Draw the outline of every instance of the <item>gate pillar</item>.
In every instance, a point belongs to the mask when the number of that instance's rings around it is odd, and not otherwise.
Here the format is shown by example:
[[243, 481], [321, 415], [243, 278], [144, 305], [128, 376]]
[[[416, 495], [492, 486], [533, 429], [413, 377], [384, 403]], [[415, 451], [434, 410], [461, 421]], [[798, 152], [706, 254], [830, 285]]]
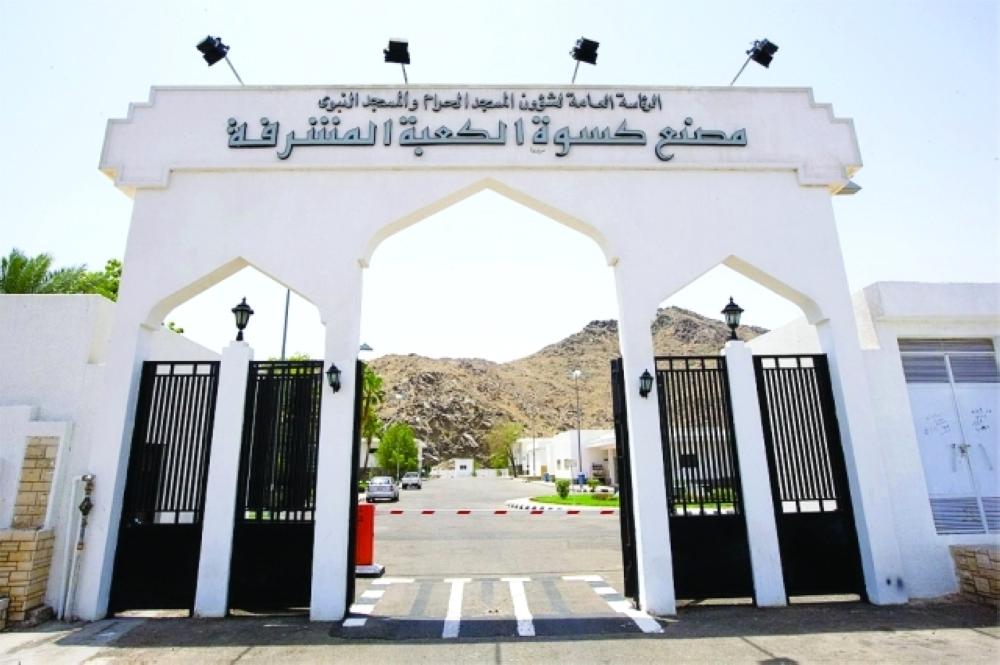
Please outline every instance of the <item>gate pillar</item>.
[[661, 440], [658, 398], [654, 390], [646, 399], [639, 396], [639, 378], [644, 370], [655, 371], [650, 312], [656, 312], [656, 300], [652, 299], [648, 308], [635, 291], [642, 291], [644, 286], [641, 280], [630, 283], [619, 264], [615, 269], [619, 304], [619, 337], [622, 356], [630, 449], [632, 486], [639, 604], [647, 612], [658, 615], [676, 615], [676, 601], [666, 498], [666, 488]]
[[322, 319], [326, 326], [325, 349], [325, 366], [335, 363], [342, 372], [340, 389], [336, 394], [324, 383], [321, 408], [317, 477], [313, 564], [310, 609], [310, 618], [315, 621], [340, 620], [346, 615], [347, 584], [353, 584], [354, 574], [353, 553], [349, 552], [351, 520], [351, 492], [356, 492], [356, 487], [351, 487], [357, 357], [360, 339], [361, 274], [358, 268], [355, 282], [341, 285], [342, 300], [321, 308]]
[[232, 342], [222, 353], [211, 450], [205, 495], [203, 526], [194, 612], [197, 617], [224, 617], [228, 608], [228, 594], [240, 450], [242, 438], [248, 368], [253, 356], [253, 349], [246, 342]]
[[95, 475], [94, 506], [88, 518], [87, 546], [82, 555], [74, 616], [84, 620], [102, 619], [107, 612], [123, 499], [131, 437], [134, 424], [140, 379], [143, 363], [149, 357], [152, 330], [142, 325], [140, 317], [129, 315], [138, 309], [123, 288], [116, 313], [105, 369], [103, 411], [100, 415], [95, 440], [107, 444], [91, 446], [87, 470]]
[[787, 602], [771, 491], [763, 430], [751, 351], [742, 341], [728, 341], [724, 348], [737, 453], [750, 554], [755, 600], [758, 606], [785, 606]]
[[845, 288], [843, 297], [832, 303], [820, 303], [823, 311], [829, 318], [815, 323], [821, 347], [828, 357], [837, 418], [839, 423], [867, 594], [873, 604], [894, 604], [907, 602], [909, 596], [903, 574], [902, 559], [897, 539], [882, 451], [877, 437], [869, 387], [852, 308]]

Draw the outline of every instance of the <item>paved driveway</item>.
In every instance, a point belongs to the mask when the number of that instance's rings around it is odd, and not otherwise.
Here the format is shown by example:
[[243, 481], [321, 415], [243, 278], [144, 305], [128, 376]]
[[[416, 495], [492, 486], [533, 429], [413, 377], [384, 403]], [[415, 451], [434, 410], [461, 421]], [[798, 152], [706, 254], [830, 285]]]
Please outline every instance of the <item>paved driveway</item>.
[[660, 630], [656, 622], [640, 613], [635, 615], [624, 598], [618, 515], [547, 513], [535, 515], [525, 511], [505, 510], [507, 499], [554, 493], [550, 485], [486, 476], [479, 477], [431, 479], [419, 490], [404, 490], [398, 503], [377, 503], [375, 561], [387, 567], [384, 580], [358, 580], [354, 613], [339, 629], [346, 638], [410, 639], [417, 637], [448, 637], [637, 633]]

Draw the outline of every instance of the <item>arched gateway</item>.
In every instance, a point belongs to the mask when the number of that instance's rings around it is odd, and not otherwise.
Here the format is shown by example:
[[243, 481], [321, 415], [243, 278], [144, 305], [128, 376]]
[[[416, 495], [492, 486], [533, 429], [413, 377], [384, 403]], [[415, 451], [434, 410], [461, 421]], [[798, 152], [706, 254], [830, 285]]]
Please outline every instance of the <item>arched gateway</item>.
[[[649, 325], [659, 302], [722, 262], [798, 304], [818, 330], [829, 363], [867, 597], [878, 604], [906, 601], [900, 558], [830, 197], [854, 189], [849, 179], [862, 164], [852, 124], [813, 99], [809, 89], [685, 88], [371, 87], [154, 88], [149, 102], [132, 105], [126, 119], [109, 121], [100, 167], [135, 201], [108, 367], [102, 434], [89, 462], [99, 481], [77, 598], [80, 616], [97, 619], [107, 611], [143, 360], [149, 360], [147, 338], [174, 306], [250, 264], [314, 302], [326, 327], [325, 363], [335, 362], [344, 372], [340, 393], [323, 390], [320, 418], [311, 617], [337, 620], [345, 615], [354, 376], [364, 267], [380, 240], [482, 189], [493, 189], [587, 235], [599, 244], [616, 276], [622, 360], [620, 367], [629, 436], [638, 597], [645, 610], [662, 615], [676, 611], [658, 400], [640, 397], [639, 376], [655, 366]], [[233, 530], [233, 513], [248, 352], [234, 344], [223, 355], [205, 500], [195, 610], [202, 615], [224, 615]], [[733, 403], [757, 604], [786, 602], [759, 416]]]

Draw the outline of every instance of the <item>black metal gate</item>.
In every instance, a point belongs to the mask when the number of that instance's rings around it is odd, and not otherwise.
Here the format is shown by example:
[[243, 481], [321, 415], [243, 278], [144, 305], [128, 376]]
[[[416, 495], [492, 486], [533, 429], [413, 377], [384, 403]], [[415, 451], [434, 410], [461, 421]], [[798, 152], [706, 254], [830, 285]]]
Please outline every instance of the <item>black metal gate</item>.
[[746, 524], [742, 501], [725, 359], [719, 356], [699, 357], [656, 357], [656, 378], [660, 398], [661, 434], [665, 471], [673, 567], [676, 597], [682, 599], [752, 597], [753, 589]]
[[229, 609], [267, 611], [309, 607], [313, 555], [315, 498], [323, 373], [322, 361], [250, 362], [239, 470], [229, 592]]
[[219, 362], [168, 362], [148, 361], [143, 363], [109, 603], [110, 613], [131, 609], [193, 609], [201, 542], [204, 499], [219, 373]]
[[615, 467], [619, 498], [619, 514], [624, 580], [624, 595], [634, 600], [641, 607], [638, 589], [637, 567], [635, 541], [635, 528], [632, 495], [631, 476], [631, 469], [623, 363], [620, 358], [611, 360], [611, 378], [614, 428], [616, 440]]
[[858, 544], [826, 357], [822, 355], [798, 356], [754, 356], [754, 365], [766, 447], [786, 592], [787, 596], [838, 594], [865, 595]]

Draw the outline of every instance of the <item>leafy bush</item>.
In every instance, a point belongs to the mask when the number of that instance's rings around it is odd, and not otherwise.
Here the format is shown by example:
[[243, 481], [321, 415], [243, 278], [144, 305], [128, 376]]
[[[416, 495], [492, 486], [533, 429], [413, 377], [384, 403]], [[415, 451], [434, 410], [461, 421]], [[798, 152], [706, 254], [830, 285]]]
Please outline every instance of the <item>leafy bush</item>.
[[555, 482], [557, 494], [564, 499], [569, 495], [570, 484], [570, 480], [566, 479], [560, 479]]
[[600, 485], [600, 481], [595, 478], [589, 478], [586, 483], [589, 488], [590, 488], [590, 492], [595, 492], [596, 488]]
[[608, 501], [612, 500], [616, 498], [615, 494], [611, 492], [595, 492], [592, 498], [596, 500], [604, 501]]

